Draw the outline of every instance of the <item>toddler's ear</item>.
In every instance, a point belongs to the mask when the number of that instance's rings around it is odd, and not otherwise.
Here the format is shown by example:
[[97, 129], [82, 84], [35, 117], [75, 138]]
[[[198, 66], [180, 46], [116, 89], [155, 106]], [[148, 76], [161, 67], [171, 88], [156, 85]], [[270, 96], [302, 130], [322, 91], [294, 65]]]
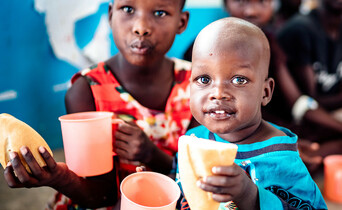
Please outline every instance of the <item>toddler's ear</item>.
[[189, 18], [189, 12], [187, 11], [183, 11], [185, 12], [181, 12], [180, 17], [180, 19], [178, 29], [177, 34], [181, 34], [187, 27], [188, 22]]
[[263, 93], [262, 102], [262, 106], [266, 106], [271, 100], [273, 94], [275, 83], [273, 78], [267, 78], [264, 83]]

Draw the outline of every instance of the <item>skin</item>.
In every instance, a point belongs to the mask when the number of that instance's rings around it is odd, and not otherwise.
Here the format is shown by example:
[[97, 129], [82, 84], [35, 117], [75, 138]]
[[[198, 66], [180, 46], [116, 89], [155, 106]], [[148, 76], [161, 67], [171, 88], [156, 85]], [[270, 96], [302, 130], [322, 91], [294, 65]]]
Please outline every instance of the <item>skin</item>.
[[[176, 35], [182, 33], [186, 28], [189, 16], [188, 12], [182, 12], [182, 0], [175, 1], [171, 0], [116, 0], [109, 7], [109, 22], [112, 29], [114, 41], [119, 50], [118, 54], [109, 59], [106, 63], [117, 79], [124, 87], [140, 104], [151, 109], [164, 110], [172, 86], [174, 63], [164, 55], [170, 48]], [[24, 187], [29, 187], [49, 186], [69, 197], [76, 203], [91, 208], [113, 205], [117, 202], [115, 168], [109, 173], [100, 176], [83, 178], [79, 177], [67, 168], [66, 164], [60, 162], [56, 163], [49, 153], [42, 147], [39, 150], [47, 164], [44, 168], [40, 168], [27, 147], [22, 147], [21, 152], [32, 171], [32, 175], [27, 173], [20, 161], [17, 153], [11, 153], [11, 161], [5, 170], [4, 176], [9, 186], [13, 188]], [[163, 173], [169, 172], [172, 166], [172, 157], [163, 152], [152, 143], [146, 135], [136, 124], [120, 121], [115, 136], [115, 148], [120, 158], [139, 161], [145, 164], [153, 170]], [[80, 77], [68, 91], [65, 98], [66, 109], [68, 113], [96, 110], [92, 93], [90, 87], [85, 79]], [[191, 126], [196, 125], [195, 121]]]
[[[274, 80], [268, 77], [268, 69], [270, 52], [267, 39], [261, 30], [254, 25], [242, 20], [230, 17], [216, 21], [203, 29], [195, 40], [192, 59], [193, 63], [190, 90], [190, 105], [193, 115], [198, 122], [227, 141], [238, 144], [249, 144], [265, 140], [275, 136], [282, 136], [286, 134], [263, 121], [261, 114], [261, 106], [265, 106], [271, 99], [274, 86]], [[233, 200], [240, 209], [258, 209], [258, 191], [256, 186], [244, 171], [237, 164], [230, 166], [218, 166], [213, 168], [213, 176], [205, 177], [197, 183], [201, 189], [213, 193], [213, 199], [219, 202], [225, 202]]]

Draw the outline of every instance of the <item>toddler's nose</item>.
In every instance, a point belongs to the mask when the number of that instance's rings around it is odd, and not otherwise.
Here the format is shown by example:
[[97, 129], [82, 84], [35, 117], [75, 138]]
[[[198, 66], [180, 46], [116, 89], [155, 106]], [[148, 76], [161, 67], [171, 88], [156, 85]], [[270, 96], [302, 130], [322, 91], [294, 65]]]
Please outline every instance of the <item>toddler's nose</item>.
[[217, 85], [213, 90], [210, 95], [210, 100], [230, 100], [232, 99], [232, 95], [229, 93], [228, 92], [227, 87], [224, 86], [226, 85]]

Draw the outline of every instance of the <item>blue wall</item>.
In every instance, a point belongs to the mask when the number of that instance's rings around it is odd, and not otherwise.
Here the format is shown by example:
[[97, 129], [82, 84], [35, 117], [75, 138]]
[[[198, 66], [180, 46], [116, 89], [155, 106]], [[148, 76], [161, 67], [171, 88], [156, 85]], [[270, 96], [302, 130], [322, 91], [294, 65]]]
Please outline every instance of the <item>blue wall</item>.
[[[72, 65], [65, 61], [58, 59], [55, 55], [50, 44], [45, 23], [45, 14], [37, 12], [34, 8], [34, 0], [12, 0], [10, 1], [0, 1], [0, 50], [0, 113], [9, 113], [27, 123], [39, 132], [53, 149], [63, 147], [58, 117], [65, 114], [64, 101], [65, 90], [56, 91], [53, 87], [57, 84], [61, 84], [65, 83], [80, 69]], [[171, 57], [177, 57], [181, 58], [186, 49], [194, 39], [196, 35], [204, 26], [217, 19], [228, 15], [220, 8], [212, 8], [208, 9], [200, 8], [186, 8], [190, 13], [190, 20], [187, 30], [182, 34], [177, 37], [173, 46], [170, 50], [167, 55]], [[75, 35], [77, 44], [79, 48], [83, 48], [92, 38], [100, 19], [100, 16], [107, 13], [107, 3], [103, 3], [99, 8], [96, 14], [92, 15], [77, 22], [75, 26]], [[113, 42], [111, 46], [112, 55], [118, 52]]]

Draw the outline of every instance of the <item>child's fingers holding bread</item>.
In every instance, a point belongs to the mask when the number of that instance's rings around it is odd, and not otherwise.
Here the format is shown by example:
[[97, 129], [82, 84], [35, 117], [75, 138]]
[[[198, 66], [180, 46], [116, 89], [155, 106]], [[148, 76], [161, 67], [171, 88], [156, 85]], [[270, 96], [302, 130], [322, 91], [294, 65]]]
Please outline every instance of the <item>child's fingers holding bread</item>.
[[8, 162], [7, 166], [4, 171], [4, 176], [5, 180], [7, 183], [9, 187], [14, 188], [19, 188], [23, 187], [23, 185], [16, 176], [14, 172], [14, 170], [11, 162]]
[[[4, 168], [11, 159], [10, 154], [16, 152], [21, 160], [26, 170], [31, 173], [30, 169], [24, 158], [21, 153], [20, 150], [24, 145], [31, 150], [31, 153], [40, 166], [45, 166], [46, 164], [42, 157], [38, 151], [39, 146], [44, 146], [52, 155], [52, 152], [48, 145], [38, 132], [37, 132], [27, 124], [12, 116], [8, 114], [2, 113], [4, 114], [0, 114], [0, 163]], [[26, 151], [24, 148], [24, 154]]]
[[39, 152], [43, 158], [47, 166], [47, 167], [50, 171], [54, 171], [56, 169], [57, 165], [57, 164], [55, 160], [46, 148], [42, 146], [41, 146], [38, 148]]
[[54, 176], [52, 172], [56, 168], [57, 171], [56, 163], [52, 157], [52, 152], [48, 145], [38, 132], [25, 123], [8, 114], [0, 114], [0, 163], [5, 168], [4, 175], [8, 185], [13, 188], [20, 187], [27, 187], [27, 188], [40, 186], [52, 182]]
[[[19, 183], [26, 187], [32, 187], [37, 181], [36, 179], [32, 178], [32, 177], [28, 172], [22, 162], [19, 156], [19, 154], [15, 152], [11, 152], [10, 155], [11, 166], [13, 170], [14, 174], [16, 178], [15, 180], [20, 181], [16, 183], [19, 187], [20, 185]], [[11, 177], [7, 177], [10, 179], [11, 179]], [[13, 181], [13, 178], [12, 179], [12, 180], [9, 181]], [[8, 174], [11, 175], [13, 174]]]
[[28, 147], [24, 146], [23, 145], [20, 149], [21, 154], [25, 160], [30, 169], [32, 173], [35, 177], [39, 177], [42, 173], [42, 169], [34, 157], [32, 153]]

